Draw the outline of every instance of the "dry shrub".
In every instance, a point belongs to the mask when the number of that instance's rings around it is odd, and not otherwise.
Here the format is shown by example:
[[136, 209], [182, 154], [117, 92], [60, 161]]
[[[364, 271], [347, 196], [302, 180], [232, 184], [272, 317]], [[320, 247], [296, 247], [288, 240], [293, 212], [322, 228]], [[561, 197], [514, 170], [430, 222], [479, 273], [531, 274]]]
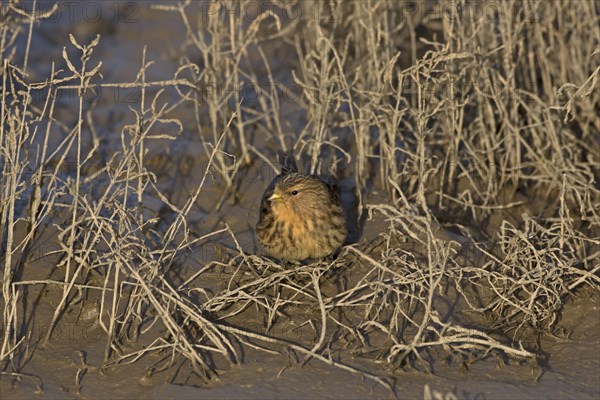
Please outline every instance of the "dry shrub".
[[[3, 257], [3, 329], [0, 356], [6, 374], [20, 373], [29, 356], [31, 338], [22, 335], [38, 307], [24, 306], [25, 297], [44, 287], [56, 298], [45, 341], [71, 308], [82, 302], [96, 304], [98, 324], [107, 337], [103, 367], [134, 362], [148, 354], [158, 355], [150, 369], [158, 372], [186, 359], [196, 375], [208, 381], [215, 373], [215, 358], [238, 364], [245, 346], [268, 352], [292, 351], [365, 376], [389, 386], [378, 374], [353, 368], [348, 353], [382, 361], [391, 368], [431, 368], [430, 360], [451, 356], [465, 365], [492, 354], [535, 361], [536, 345], [525, 347], [520, 338], [526, 328], [551, 333], [567, 300], [579, 287], [599, 288], [600, 202], [599, 48], [598, 10], [592, 2], [565, 2], [379, 2], [275, 3], [251, 20], [239, 18], [249, 3], [218, 2], [203, 19], [195, 2], [155, 5], [158, 11], [178, 14], [187, 33], [176, 74], [168, 81], [146, 82], [146, 70], [152, 66], [143, 50], [142, 65], [134, 83], [105, 82], [93, 53], [101, 37], [82, 45], [73, 39], [64, 53], [65, 69], [55, 70], [43, 81], [28, 78], [30, 42], [17, 40], [50, 15], [29, 15], [15, 1], [1, 6], [2, 64], [0, 239]], [[190, 220], [196, 204], [216, 214], [227, 201], [239, 199], [243, 171], [262, 161], [270, 165], [277, 148], [294, 148], [298, 157], [307, 161], [311, 172], [350, 181], [359, 233], [366, 219], [379, 218], [379, 234], [346, 247], [335, 261], [321, 261], [308, 265], [284, 266], [245, 250], [228, 224], [192, 234]], [[148, 148], [180, 140], [177, 133], [194, 131], [204, 151], [201, 178], [186, 200], [173, 201], [149, 167]], [[121, 125], [120, 147], [113, 155], [83, 98], [86, 91], [102, 88], [141, 88], [140, 106], [129, 109], [135, 123]], [[42, 279], [27, 279], [31, 250], [50, 225], [56, 225], [60, 259]], [[77, 90], [76, 121], [57, 118], [57, 95], [63, 90]], [[206, 262], [185, 263], [196, 247], [210, 241], [216, 242], [222, 256]], [[222, 183], [217, 201], [208, 200], [206, 185], [217, 175]], [[301, 332], [293, 341], [278, 332], [277, 326]], [[254, 89], [252, 102], [239, 89], [246, 82]], [[193, 109], [193, 124], [183, 123], [178, 115]], [[33, 93], [46, 93], [42, 108], [32, 102]], [[292, 105], [282, 100], [298, 88]], [[276, 59], [278, 45], [290, 59]], [[286, 121], [293, 114], [304, 128]], [[304, 11], [289, 19], [289, 10]], [[103, 159], [102, 168], [88, 168]], [[375, 187], [386, 196], [371, 195]], [[512, 338], [497, 334], [512, 331]]]

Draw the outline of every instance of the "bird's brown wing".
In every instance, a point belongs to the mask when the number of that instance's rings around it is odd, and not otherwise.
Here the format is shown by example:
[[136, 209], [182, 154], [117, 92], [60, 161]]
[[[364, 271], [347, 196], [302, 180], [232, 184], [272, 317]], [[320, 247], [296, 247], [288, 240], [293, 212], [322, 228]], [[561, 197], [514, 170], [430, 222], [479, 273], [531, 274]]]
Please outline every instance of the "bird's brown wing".
[[339, 195], [337, 185], [333, 185], [323, 182], [327, 185], [331, 203], [341, 207], [342, 205]]

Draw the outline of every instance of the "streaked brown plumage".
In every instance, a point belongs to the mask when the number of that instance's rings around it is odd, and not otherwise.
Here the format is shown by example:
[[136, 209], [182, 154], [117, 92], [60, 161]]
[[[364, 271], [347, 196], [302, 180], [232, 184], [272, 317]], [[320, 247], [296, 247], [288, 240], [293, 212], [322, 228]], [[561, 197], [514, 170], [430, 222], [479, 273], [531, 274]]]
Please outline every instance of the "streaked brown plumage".
[[322, 258], [330, 255], [340, 248], [347, 235], [346, 222], [343, 208], [335, 190], [316, 176], [303, 175], [299, 173], [293, 156], [289, 154], [280, 154], [281, 174], [274, 179], [265, 192], [262, 199], [256, 231], [260, 243], [271, 256], [286, 261], [299, 261], [311, 258]]

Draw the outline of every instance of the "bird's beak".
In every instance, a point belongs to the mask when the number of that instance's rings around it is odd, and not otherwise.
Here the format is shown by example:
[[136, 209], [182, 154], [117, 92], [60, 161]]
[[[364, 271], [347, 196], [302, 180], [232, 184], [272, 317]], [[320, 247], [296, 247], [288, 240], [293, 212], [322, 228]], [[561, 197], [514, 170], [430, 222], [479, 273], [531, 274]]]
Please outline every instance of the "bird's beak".
[[283, 199], [281, 195], [275, 192], [269, 197], [270, 202], [271, 201], [275, 202], [283, 202]]

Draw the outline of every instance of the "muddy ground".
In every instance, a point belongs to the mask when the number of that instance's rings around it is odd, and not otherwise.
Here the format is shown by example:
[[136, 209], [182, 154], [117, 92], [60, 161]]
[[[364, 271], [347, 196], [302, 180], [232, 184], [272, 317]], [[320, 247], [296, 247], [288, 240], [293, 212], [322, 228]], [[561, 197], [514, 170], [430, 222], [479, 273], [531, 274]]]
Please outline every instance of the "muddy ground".
[[[219, 377], [208, 384], [186, 378], [183, 364], [150, 376], [147, 369], [154, 360], [151, 355], [131, 364], [100, 369], [106, 346], [106, 338], [97, 322], [98, 311], [93, 301], [75, 303], [64, 316], [47, 344], [42, 343], [50, 317], [60, 297], [40, 285], [27, 290], [28, 298], [42, 300], [36, 304], [36, 316], [28, 331], [31, 347], [20, 379], [15, 381], [6, 373], [0, 381], [0, 395], [3, 399], [122, 398], [178, 398], [285, 399], [324, 398], [374, 399], [393, 397], [388, 390], [374, 382], [314, 360], [302, 366], [294, 355], [276, 355], [246, 348], [241, 365], [229, 365], [221, 361], [214, 361]], [[542, 332], [538, 334], [540, 359], [538, 365], [502, 361], [490, 358], [478, 362], [465, 369], [451, 363], [437, 363], [432, 374], [412, 371], [388, 371], [385, 365], [348, 353], [340, 357], [358, 369], [393, 380], [395, 394], [402, 398], [471, 399], [597, 399], [600, 395], [600, 297], [597, 290], [583, 288], [568, 298], [553, 332], [564, 332], [557, 336]], [[147, 3], [117, 3], [110, 7], [105, 4], [98, 8], [104, 15], [93, 22], [83, 14], [83, 3], [72, 4], [73, 19], [65, 7], [54, 21], [41, 23], [32, 31], [30, 60], [33, 71], [42, 80], [53, 62], [64, 68], [61, 51], [69, 42], [69, 33], [73, 33], [80, 43], [85, 43], [99, 33], [103, 36], [93, 56], [101, 60], [104, 82], [132, 82], [141, 64], [143, 47], [147, 45], [146, 58], [156, 64], [147, 70], [146, 81], [170, 79], [177, 67], [181, 44], [187, 38], [176, 14], [151, 9]], [[258, 218], [258, 205], [260, 196], [274, 174], [273, 168], [258, 160], [241, 182], [235, 200], [223, 197], [222, 182], [217, 178], [208, 182], [202, 199], [189, 222], [193, 231], [206, 232], [228, 223], [247, 253], [258, 252], [253, 227]], [[177, 117], [184, 122], [183, 132], [172, 140], [150, 146], [149, 167], [157, 176], [157, 184], [168, 193], [173, 204], [182, 204], [201, 179], [207, 161], [196, 133], [186, 130], [185, 121], [193, 119], [179, 108]], [[139, 88], [102, 91], [94, 107], [95, 122], [102, 130], [105, 157], [120, 146], [118, 136], [112, 141], [110, 133], [131, 122], [129, 107], [139, 103]], [[49, 226], [35, 256], [24, 271], [23, 279], [45, 279], [58, 258], [47, 251], [58, 248], [54, 230]], [[181, 273], [188, 276], [197, 266], [219, 258], [221, 250], [213, 243], [198, 246], [181, 266]], [[352, 234], [356, 242], [366, 244], [388, 226], [383, 220], [368, 220], [360, 233], [355, 225]], [[290, 79], [291, 73], [285, 53], [291, 49], [283, 44], [272, 52], [276, 75], [283, 80]], [[301, 129], [303, 122], [292, 101], [281, 108], [286, 122]], [[341, 180], [342, 196], [348, 210], [353, 201], [352, 183]], [[65, 98], [57, 118], [65, 118], [77, 108]], [[237, 320], [248, 327], [260, 325], [249, 312]], [[219, 271], [212, 271], [212, 279], [202, 283], [208, 288], [221, 285]], [[368, 197], [374, 203], [385, 198], [375, 187]], [[272, 146], [257, 134], [252, 142], [256, 146]], [[211, 205], [221, 201], [223, 205], [218, 212]], [[224, 245], [232, 245], [231, 240], [223, 238]]]

